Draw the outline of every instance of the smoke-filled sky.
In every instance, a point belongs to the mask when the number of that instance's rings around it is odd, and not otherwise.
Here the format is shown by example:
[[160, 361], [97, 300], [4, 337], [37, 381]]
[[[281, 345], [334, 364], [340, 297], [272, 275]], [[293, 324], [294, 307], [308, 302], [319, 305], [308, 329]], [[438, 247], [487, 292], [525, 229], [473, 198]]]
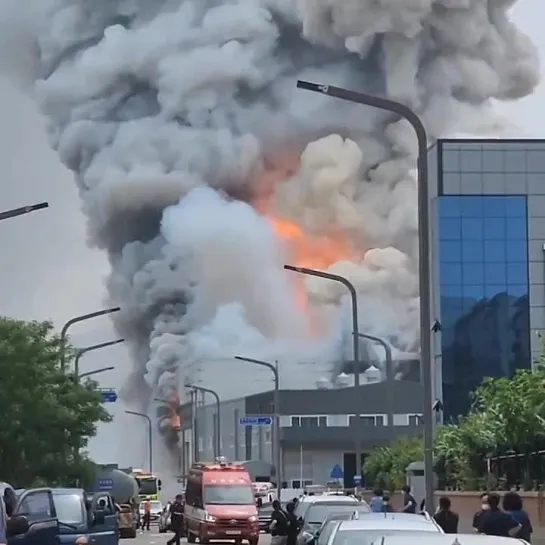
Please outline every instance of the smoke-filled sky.
[[[366, 82], [348, 77], [344, 59], [337, 56], [339, 34], [352, 50], [363, 50], [365, 39], [345, 20], [326, 32], [319, 13], [309, 11], [305, 22], [310, 41], [330, 36], [331, 67], [316, 66], [312, 51], [302, 52], [296, 66], [273, 62], [269, 56], [275, 29], [259, 11], [247, 20], [246, 39], [255, 45], [254, 49], [223, 45], [220, 55], [201, 56], [198, 61], [186, 52], [181, 59], [168, 54], [177, 34], [145, 34], [128, 42], [119, 27], [108, 34], [108, 44], [78, 64], [77, 70], [63, 67], [62, 59], [43, 64], [40, 71], [58, 69], [50, 84], [38, 87], [38, 97], [49, 116], [53, 144], [60, 148], [64, 160], [80, 170], [80, 187], [86, 187], [86, 212], [91, 218], [91, 236], [112, 254], [116, 275], [109, 281], [110, 295], [131, 308], [117, 325], [139, 350], [141, 381], [145, 364], [150, 385], [171, 387], [177, 350], [187, 358], [219, 355], [226, 345], [245, 346], [255, 356], [277, 355], [287, 348], [263, 344], [263, 334], [286, 339], [308, 325], [295, 311], [285, 275], [275, 273], [275, 265], [288, 258], [270, 240], [275, 234], [250, 207], [229, 203], [201, 189], [164, 215], [161, 238], [145, 247], [133, 245], [120, 254], [121, 247], [136, 238], [153, 239], [154, 211], [135, 219], [131, 213], [143, 203], [171, 204], [180, 187], [202, 186], [202, 178], [238, 197], [261, 199], [248, 189], [263, 149], [270, 150], [259, 176], [265, 190], [269, 179], [293, 179], [266, 202], [267, 212], [321, 233], [333, 223], [357, 246], [392, 245], [398, 249], [372, 256], [372, 266], [390, 277], [381, 285], [359, 261], [354, 276], [361, 279], [361, 291], [390, 302], [383, 307], [369, 297], [368, 306], [375, 304], [386, 329], [397, 328], [406, 348], [415, 343], [410, 325], [414, 320], [414, 273], [404, 260], [411, 257], [411, 241], [402, 236], [414, 223], [410, 183], [401, 181], [388, 194], [392, 199], [388, 222], [372, 214], [385, 195], [379, 187], [366, 192], [364, 200], [357, 200], [361, 164], [384, 161], [384, 151], [369, 135], [358, 134], [357, 126], [370, 126], [371, 112], [363, 114], [304, 95], [290, 97], [288, 82], [302, 67], [314, 64], [307, 77], [354, 87]], [[0, 264], [2, 313], [23, 318], [52, 318], [59, 326], [70, 316], [102, 307], [106, 296], [102, 281], [110, 269], [103, 253], [85, 248], [85, 218], [72, 176], [47, 147], [43, 123], [32, 102], [6, 80], [0, 84], [2, 183], [2, 209], [48, 199], [50, 210], [1, 223], [0, 238], [5, 257]], [[126, 125], [113, 136], [109, 130], [95, 131], [88, 120], [102, 120], [109, 107], [117, 124], [150, 111], [137, 101], [146, 101], [145, 82], [153, 80], [162, 91], [160, 101], [165, 117], [199, 129], [183, 134], [157, 122]], [[507, 114], [511, 136], [542, 136], [536, 112], [544, 107], [545, 93], [541, 87], [530, 97], [496, 110]], [[545, 43], [539, 23], [545, 12], [538, 0], [519, 1], [513, 13], [515, 20], [543, 51]], [[191, 36], [187, 28], [188, 52], [197, 51], [195, 40], [225, 39], [233, 33], [240, 14], [207, 19], [207, 35]], [[306, 150], [299, 171], [285, 150], [337, 130], [354, 137], [366, 150], [363, 159], [349, 142], [331, 138]], [[340, 292], [309, 282], [310, 299], [321, 303], [320, 319], [330, 320], [329, 307], [339, 304]], [[13, 55], [2, 59], [7, 73], [28, 75], [32, 59], [17, 48], [16, 36], [1, 34], [10, 38]], [[68, 19], [41, 43], [47, 53], [61, 55], [64, 45], [60, 37], [72, 35], [75, 22]], [[390, 91], [395, 95], [406, 91], [408, 57], [396, 71], [394, 54]], [[229, 81], [244, 80], [249, 98], [242, 109], [230, 101]], [[259, 134], [258, 142], [216, 131], [213, 142], [205, 130], [209, 126]], [[495, 95], [490, 78], [472, 89], [473, 99]], [[404, 131], [390, 135], [401, 154], [412, 153]], [[117, 334], [95, 323], [78, 331], [94, 329], [92, 342]], [[463, 92], [474, 68], [467, 62], [456, 76]], [[175, 293], [182, 280], [191, 288], [192, 311], [180, 326], [188, 302], [187, 291]], [[396, 176], [399, 164], [385, 162], [377, 181]], [[428, 122], [438, 133], [444, 129], [428, 103]], [[292, 117], [266, 113], [271, 104], [284, 105]], [[144, 355], [141, 339], [152, 333], [151, 360]], [[127, 361], [110, 381], [119, 382], [130, 367]], [[245, 314], [225, 296], [225, 287], [246, 310]], [[93, 100], [96, 95], [105, 96], [107, 84], [112, 87], [112, 99]], [[178, 338], [189, 329], [197, 330], [190, 342]], [[258, 90], [267, 83], [269, 91], [264, 102]], [[171, 25], [183, 25], [192, 14], [186, 14]], [[143, 86], [134, 100], [127, 89]], [[255, 375], [258, 389], [267, 387], [261, 376]], [[386, 308], [402, 308], [405, 312], [388, 315]], [[151, 70], [162, 56], [166, 59], [158, 71]], [[115, 68], [106, 71], [104, 59], [112, 60]], [[464, 26], [469, 42], [475, 28]], [[364, 230], [357, 223], [362, 213], [366, 217]], [[399, 294], [391, 288], [401, 284], [407, 290]], [[348, 264], [339, 272], [349, 272], [357, 266]], [[195, 174], [176, 178], [177, 170]], [[89, 366], [105, 356], [89, 357]], [[193, 287], [195, 276], [207, 281]], [[18, 85], [28, 84], [28, 77], [16, 80]], [[267, 81], [275, 77], [281, 81], [277, 86]], [[148, 46], [152, 37], [158, 40], [154, 48]], [[118, 80], [115, 71], [122, 72], [125, 79]], [[279, 11], [289, 15], [285, 9], [277, 2]], [[243, 270], [253, 274], [241, 279]], [[153, 265], [143, 265], [151, 256]], [[143, 385], [135, 380], [133, 390]], [[501, 77], [496, 84], [501, 93]]]

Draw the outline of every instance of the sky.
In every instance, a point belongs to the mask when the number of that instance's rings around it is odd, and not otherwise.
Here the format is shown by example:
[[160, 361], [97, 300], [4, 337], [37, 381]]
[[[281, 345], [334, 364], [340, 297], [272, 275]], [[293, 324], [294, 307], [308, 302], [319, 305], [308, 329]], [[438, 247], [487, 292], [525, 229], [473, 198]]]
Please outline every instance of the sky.
[[[0, 222], [0, 246], [3, 250], [0, 262], [0, 314], [23, 319], [52, 320], [58, 329], [71, 317], [104, 308], [107, 304], [103, 280], [108, 271], [106, 256], [87, 247], [85, 222], [72, 174], [64, 168], [48, 145], [43, 122], [31, 99], [20, 92], [12, 82], [0, 76], [0, 209], [4, 210], [44, 201], [49, 201], [50, 209]], [[101, 426], [90, 446], [91, 454], [97, 462], [146, 466], [145, 449], [140, 447], [145, 440], [145, 426], [137, 418], [124, 414], [125, 406], [119, 402], [109, 406], [114, 417], [114, 423]], [[507, 118], [511, 137], [545, 137], [541, 113], [545, 110], [545, 85], [542, 84], [532, 96], [512, 104], [500, 104], [496, 110]], [[116, 370], [100, 376], [101, 386], [119, 388], [130, 365], [125, 346], [120, 346], [88, 354], [81, 362], [82, 372], [114, 364]], [[545, 34], [542, 30], [545, 11], [543, 0], [523, 0], [513, 8], [513, 16], [518, 25], [529, 35], [545, 57]], [[114, 339], [116, 335], [106, 317], [78, 325], [71, 330], [73, 344], [78, 347]], [[119, 440], [119, 429], [131, 431], [123, 435], [123, 446]]]

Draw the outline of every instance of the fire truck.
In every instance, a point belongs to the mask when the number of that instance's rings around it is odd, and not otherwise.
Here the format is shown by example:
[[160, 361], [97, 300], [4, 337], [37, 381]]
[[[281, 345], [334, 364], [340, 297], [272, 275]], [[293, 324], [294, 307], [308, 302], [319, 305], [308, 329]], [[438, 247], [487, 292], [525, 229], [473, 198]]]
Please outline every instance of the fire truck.
[[197, 538], [202, 545], [214, 540], [234, 540], [237, 545], [244, 540], [251, 545], [258, 545], [259, 537], [259, 523], [251, 477], [246, 469], [240, 464], [227, 462], [222, 458], [214, 462], [203, 462], [193, 464], [188, 474], [186, 493], [185, 518], [187, 529], [187, 537], [188, 543], [195, 543]]
[[133, 469], [131, 474], [136, 480], [138, 484], [138, 493], [140, 500], [148, 499], [153, 500], [159, 500], [159, 493], [162, 487], [162, 480], [152, 473], [144, 471], [140, 469]]

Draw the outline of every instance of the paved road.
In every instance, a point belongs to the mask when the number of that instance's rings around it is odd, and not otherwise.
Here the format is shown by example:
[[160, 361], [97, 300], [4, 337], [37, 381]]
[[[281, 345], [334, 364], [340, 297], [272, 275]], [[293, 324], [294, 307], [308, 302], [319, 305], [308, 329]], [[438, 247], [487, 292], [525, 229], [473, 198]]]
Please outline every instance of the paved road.
[[[171, 533], [163, 534], [157, 532], [157, 529], [152, 527], [150, 532], [139, 533], [136, 539], [126, 539], [120, 540], [120, 545], [165, 545], [172, 535]], [[266, 534], [261, 534], [259, 542], [259, 545], [270, 545], [270, 536]], [[234, 545], [234, 542], [212, 542], [216, 545]], [[182, 543], [186, 544], [188, 542], [183, 538]]]

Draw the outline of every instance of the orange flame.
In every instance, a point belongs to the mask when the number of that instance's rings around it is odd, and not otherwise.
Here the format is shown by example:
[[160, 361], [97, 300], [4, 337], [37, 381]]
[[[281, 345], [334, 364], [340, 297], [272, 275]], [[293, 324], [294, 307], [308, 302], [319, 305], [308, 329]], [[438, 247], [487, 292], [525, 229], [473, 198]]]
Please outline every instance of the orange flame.
[[[353, 258], [355, 253], [353, 246], [344, 234], [333, 230], [329, 233], [320, 235], [307, 234], [300, 225], [292, 221], [269, 216], [268, 218], [276, 234], [286, 245], [291, 265], [319, 270], [325, 270], [338, 261]], [[299, 274], [294, 280], [295, 298], [299, 306], [310, 319], [312, 331], [316, 332], [317, 328], [315, 318], [310, 311], [308, 297], [305, 287], [305, 278]]]

